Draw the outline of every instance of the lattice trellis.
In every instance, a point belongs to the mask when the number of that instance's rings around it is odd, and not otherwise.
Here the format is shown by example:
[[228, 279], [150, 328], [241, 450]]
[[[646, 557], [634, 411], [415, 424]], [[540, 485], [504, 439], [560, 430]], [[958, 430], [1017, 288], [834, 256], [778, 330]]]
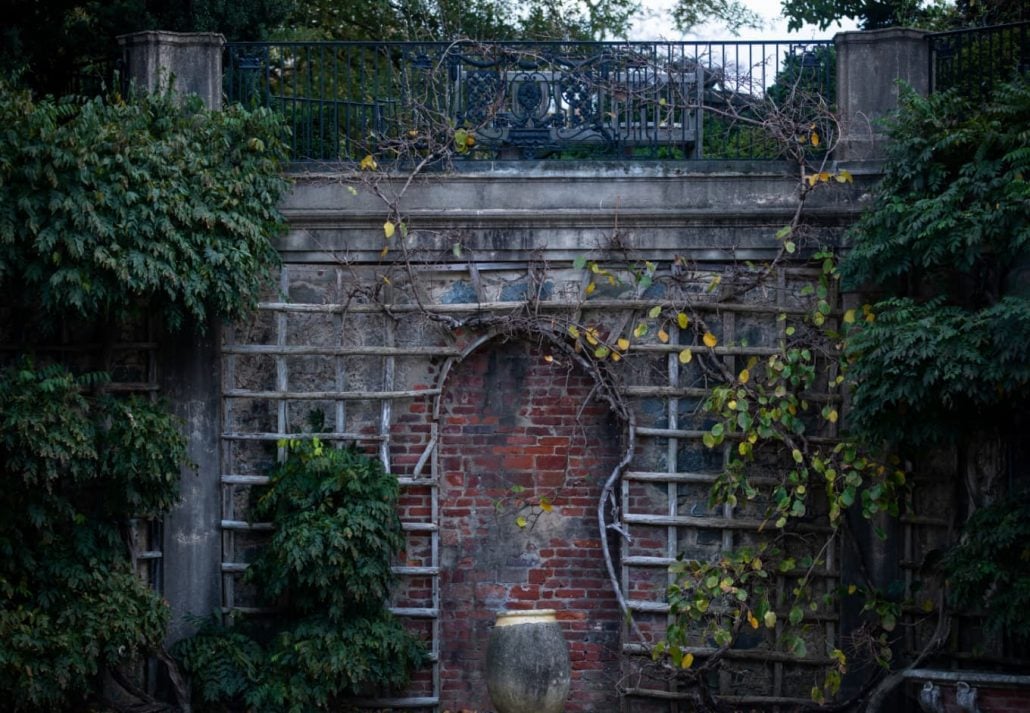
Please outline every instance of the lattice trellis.
[[[700, 443], [709, 426], [698, 413], [698, 406], [709, 390], [698, 383], [699, 373], [680, 363], [678, 353], [683, 347], [675, 324], [670, 329], [670, 344], [646, 347], [660, 354], [666, 368], [664, 382], [629, 386], [625, 394], [640, 400], [662, 397], [661, 427], [645, 426], [636, 428], [641, 454], [633, 468], [623, 475], [621, 486], [622, 519], [632, 539], [629, 556], [622, 557], [622, 586], [647, 641], [636, 640], [628, 626], [623, 651], [630, 657], [647, 657], [652, 642], [672, 619], [664, 589], [676, 579], [667, 569], [683, 554], [688, 559], [703, 559], [752, 541], [765, 524], [761, 515], [724, 504], [712, 513], [707, 509], [708, 491], [727, 462], [734, 440], [712, 452]], [[799, 318], [806, 312], [797, 298], [801, 284], [818, 276], [804, 269], [787, 269], [777, 272], [775, 289], [769, 290], [760, 302], [702, 305], [709, 326], [716, 330], [722, 347], [713, 349], [731, 373], [737, 373], [750, 357], [764, 358], [779, 352], [777, 345], [786, 339], [787, 317]], [[767, 648], [765, 640], [749, 648], [732, 649], [725, 655], [736, 675], [724, 669], [713, 688], [727, 704], [780, 703], [786, 705], [807, 703], [811, 682], [799, 686], [785, 679], [785, 670], [814, 670], [830, 663], [822, 651], [837, 645], [839, 619], [835, 612], [810, 613], [809, 617], [821, 626], [821, 645], [805, 659]], [[676, 684], [639, 673], [627, 685], [628, 710], [654, 710], [659, 700], [658, 710], [678, 711], [683, 701], [694, 700], [695, 694], [678, 692]], [[838, 552], [830, 550], [816, 574], [817, 587], [829, 594], [839, 582]], [[837, 424], [827, 424], [823, 434], [810, 438], [812, 442], [834, 443]], [[786, 604], [786, 577], [779, 578], [776, 585], [778, 607]], [[699, 658], [713, 653], [714, 647], [700, 644], [688, 650]], [[750, 479], [755, 485], [779, 482], [778, 478], [759, 475]], [[663, 498], [646, 497], [647, 490], [664, 489]], [[826, 394], [812, 393], [809, 400], [818, 402], [832, 398]], [[834, 366], [828, 365], [827, 379], [836, 378]], [[811, 530], [829, 530], [813, 523]]]
[[[403, 513], [408, 558], [395, 566], [400, 592], [392, 609], [431, 641], [433, 670], [416, 679], [407, 695], [368, 701], [369, 705], [433, 710], [440, 697], [440, 512], [437, 452], [442, 384], [450, 367], [469, 348], [474, 335], [454, 336], [423, 320], [405, 321], [422, 310], [397, 291], [388, 309], [346, 296], [357, 280], [375, 279], [352, 266], [288, 265], [281, 270], [278, 301], [263, 302], [252, 325], [227, 330], [223, 348], [224, 414], [223, 453], [223, 611], [258, 615], [238, 581], [250, 551], [272, 524], [247, 521], [246, 509], [250, 488], [267, 482], [266, 472], [281, 454], [275, 443], [282, 438], [304, 437], [303, 412], [317, 409], [327, 416], [318, 437], [338, 443], [355, 442], [377, 452], [402, 485], [402, 498], [417, 504]], [[667, 567], [681, 554], [699, 559], [756, 540], [764, 518], [753, 506], [707, 511], [708, 490], [729, 454], [726, 448], [711, 451], [700, 444], [707, 425], [698, 406], [709, 390], [696, 364], [681, 365], [677, 353], [694, 338], [671, 327], [669, 344], [642, 342], [631, 349], [624, 394], [637, 414], [637, 456], [620, 483], [620, 526], [631, 538], [621, 544], [621, 585], [638, 625], [648, 638], [660, 637], [671, 616], [664, 592], [672, 580]], [[698, 273], [691, 300], [721, 340], [713, 352], [734, 374], [748, 358], [774, 355], [785, 336], [786, 323], [810, 310], [799, 291], [815, 275], [802, 268], [780, 269], [773, 282], [731, 303], [716, 303], [702, 288], [722, 266]], [[804, 660], [769, 648], [767, 637], [730, 652], [716, 688], [729, 701], [791, 704], [805, 700], [815, 671], [830, 660], [822, 653], [840, 642], [838, 613], [819, 610], [805, 615], [812, 625], [810, 655]], [[460, 315], [478, 311], [501, 313], [521, 308], [524, 303], [504, 299], [508, 286], [527, 278], [528, 266], [508, 263], [475, 267], [472, 274], [450, 270], [425, 275], [424, 303], [431, 311]], [[558, 271], [541, 312], [576, 314], [583, 320], [612, 320], [630, 310], [645, 311], [657, 298], [584, 297], [585, 278], [577, 270]], [[626, 710], [678, 710], [688, 697], [668, 681], [653, 679], [636, 665], [648, 648], [627, 629], [624, 635]], [[839, 552], [829, 552], [817, 574], [820, 591], [830, 592], [840, 580]], [[833, 443], [837, 426], [826, 424], [815, 441]], [[777, 584], [781, 605], [785, 603], [792, 572]], [[700, 640], [693, 653], [701, 658], [713, 650]], [[812, 393], [814, 403], [833, 398], [824, 393]], [[807, 526], [816, 533], [828, 531], [815, 521]], [[831, 366], [820, 383], [836, 376]]]

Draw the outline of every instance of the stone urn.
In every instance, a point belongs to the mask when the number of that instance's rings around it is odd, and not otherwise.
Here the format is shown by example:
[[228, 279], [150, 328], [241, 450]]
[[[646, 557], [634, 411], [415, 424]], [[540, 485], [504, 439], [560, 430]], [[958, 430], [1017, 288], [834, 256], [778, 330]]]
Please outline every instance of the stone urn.
[[570, 663], [568, 647], [553, 610], [501, 612], [497, 617], [495, 627], [491, 630], [487, 654], [487, 682], [490, 697], [498, 713], [562, 713], [570, 687]]

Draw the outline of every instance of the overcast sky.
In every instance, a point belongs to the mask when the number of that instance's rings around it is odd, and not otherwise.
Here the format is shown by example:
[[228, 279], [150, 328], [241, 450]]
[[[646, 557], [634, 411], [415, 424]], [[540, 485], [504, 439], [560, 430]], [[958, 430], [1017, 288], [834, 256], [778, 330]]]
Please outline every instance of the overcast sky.
[[[725, 28], [717, 25], [699, 27], [695, 32], [684, 35], [674, 30], [670, 11], [676, 0], [640, 0], [644, 9], [643, 16], [636, 19], [629, 35], [629, 39], [642, 40], [662, 39], [675, 40], [698, 40], [735, 39]], [[836, 32], [856, 29], [855, 23], [847, 20], [841, 28], [834, 25], [824, 31], [820, 31], [814, 26], [807, 26], [796, 33], [787, 33], [786, 21], [781, 15], [780, 0], [743, 0], [747, 5], [764, 19], [764, 27], [760, 29], [742, 29], [738, 38], [743, 40], [808, 39], [831, 39]]]

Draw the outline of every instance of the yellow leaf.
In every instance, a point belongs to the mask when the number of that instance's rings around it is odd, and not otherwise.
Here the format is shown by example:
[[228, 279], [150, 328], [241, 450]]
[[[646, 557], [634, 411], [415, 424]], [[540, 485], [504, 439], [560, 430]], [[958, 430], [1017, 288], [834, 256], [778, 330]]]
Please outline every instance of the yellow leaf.
[[806, 176], [805, 180], [811, 188], [817, 182], [818, 178], [817, 174], [813, 174]]
[[750, 444], [743, 441], [738, 444], [738, 453], [742, 456], [746, 456], [750, 450]]
[[836, 174], [835, 178], [837, 182], [842, 183], [853, 183], [853, 175], [849, 171], [845, 170], [841, 170]]
[[544, 359], [546, 363], [551, 363], [554, 361], [554, 357], [551, 355], [546, 355], [545, 354]]
[[750, 373], [748, 369], [745, 369], [740, 372], [739, 377], [739, 381], [743, 384], [747, 384], [750, 378]]
[[850, 586], [849, 584], [848, 591], [847, 589], [849, 595], [853, 595], [857, 591], [857, 587], [855, 584], [851, 584]]
[[830, 178], [831, 174], [825, 171], [818, 174], [818, 180], [822, 182], [828, 182]]
[[384, 236], [388, 239], [392, 238], [395, 232], [395, 227], [394, 223], [390, 221], [386, 221], [383, 225]]
[[839, 416], [837, 409], [831, 409], [827, 415], [827, 420], [833, 423], [837, 423]]
[[592, 346], [596, 346], [599, 342], [596, 336], [596, 331], [593, 329], [588, 329], [585, 334], [586, 339], [588, 343]]
[[367, 155], [360, 161], [359, 166], [361, 170], [375, 170], [378, 166], [378, 165], [373, 156], [371, 154]]
[[380, 258], [385, 258], [389, 251], [389, 247], [384, 245], [380, 252]]
[[774, 628], [777, 620], [777, 616], [775, 612], [770, 610], [766, 612], [763, 618], [766, 627], [770, 629]]
[[585, 291], [587, 295], [589, 295], [593, 293], [596, 289], [596, 283], [592, 281], [591, 281], [587, 286]]
[[758, 619], [754, 616], [752, 612], [749, 611], [747, 615], [748, 624], [749, 623], [753, 629], [757, 629], [759, 627], [759, 623]]
[[677, 315], [677, 323], [680, 329], [686, 329], [689, 323], [689, 320], [686, 314], [680, 311]]
[[526, 527], [527, 523], [527, 519], [523, 516], [518, 516], [515, 521], [516, 525], [520, 528]]
[[810, 137], [811, 142], [814, 147], [818, 147], [820, 143], [820, 138], [817, 132], [812, 131]]
[[611, 358], [613, 362], [617, 362], [621, 360], [622, 356], [617, 352], [612, 352], [611, 354]]
[[549, 499], [545, 497], [541, 497], [539, 504], [541, 509], [546, 512], [550, 512], [553, 510], [553, 506]]
[[717, 344], [718, 340], [716, 336], [710, 332], [706, 332], [703, 336], [703, 341], [704, 345], [710, 348], [714, 348]]
[[692, 653], [688, 653], [683, 656], [681, 663], [681, 669], [689, 669], [692, 665], [694, 661], [694, 656]]
[[392, 283], [388, 276], [383, 275], [382, 280], [385, 284], [389, 286], [393, 284]]
[[849, 324], [854, 323], [856, 316], [856, 309], [849, 309], [843, 314], [843, 319], [844, 323]]
[[569, 325], [568, 330], [569, 335], [577, 340], [580, 335], [578, 328], [574, 325]]
[[619, 338], [617, 341], [617, 347], [623, 351], [627, 350], [630, 346], [630, 341], [625, 338]]
[[668, 343], [669, 339], [669, 335], [664, 329], [660, 329], [657, 334], [659, 341], [663, 343]]
[[689, 363], [692, 359], [692, 354], [691, 349], [687, 348], [679, 352], [678, 359], [681, 364], [685, 364]]

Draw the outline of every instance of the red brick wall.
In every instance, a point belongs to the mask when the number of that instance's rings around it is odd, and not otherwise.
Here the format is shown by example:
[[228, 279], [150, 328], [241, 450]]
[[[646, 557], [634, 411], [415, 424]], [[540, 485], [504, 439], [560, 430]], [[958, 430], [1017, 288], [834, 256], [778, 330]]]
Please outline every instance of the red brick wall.
[[[445, 386], [441, 447], [443, 478], [441, 489], [441, 710], [492, 711], [483, 674], [489, 630], [498, 611], [505, 609], [556, 609], [569, 645], [572, 664], [572, 689], [566, 711], [617, 711], [618, 647], [621, 618], [604, 566], [597, 530], [596, 509], [600, 488], [619, 456], [618, 429], [605, 404], [587, 400], [593, 385], [590, 377], [557, 361], [547, 362], [543, 350], [517, 341], [488, 344], [455, 367]], [[554, 510], [546, 511], [536, 505], [541, 497], [551, 498]], [[516, 523], [519, 516], [528, 519], [524, 528]]]

